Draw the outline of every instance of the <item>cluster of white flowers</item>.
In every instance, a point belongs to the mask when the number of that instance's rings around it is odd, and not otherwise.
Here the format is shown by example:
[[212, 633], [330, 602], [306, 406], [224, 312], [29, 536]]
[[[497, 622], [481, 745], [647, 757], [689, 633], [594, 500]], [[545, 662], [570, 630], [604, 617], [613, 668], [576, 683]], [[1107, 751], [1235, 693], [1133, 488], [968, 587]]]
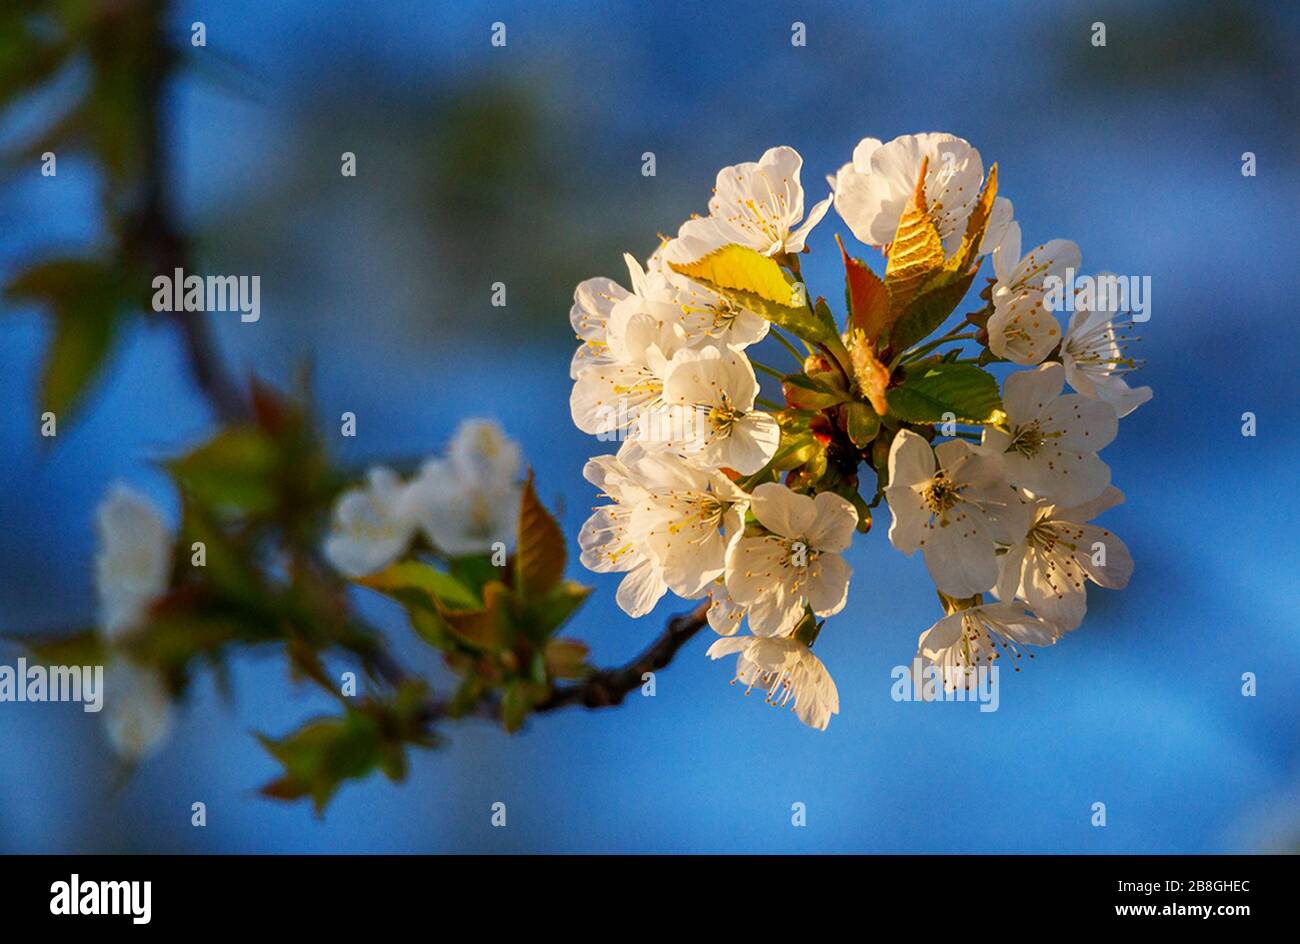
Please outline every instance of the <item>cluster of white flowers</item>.
[[360, 577], [383, 569], [406, 553], [419, 532], [435, 550], [448, 557], [485, 554], [507, 549], [514, 541], [521, 489], [521, 451], [491, 420], [471, 419], [460, 424], [445, 456], [430, 458], [408, 482], [392, 470], [381, 466], [369, 469], [366, 485], [345, 491], [336, 502], [324, 551], [331, 565], [348, 577]]
[[[978, 150], [948, 134], [920, 134], [885, 142], [865, 138], [830, 183], [833, 193], [805, 214], [800, 155], [789, 147], [772, 148], [757, 161], [720, 170], [707, 216], [688, 220], [642, 264], [628, 255], [629, 288], [603, 277], [586, 280], [576, 289], [570, 321], [581, 343], [572, 361], [572, 417], [579, 430], [623, 443], [616, 454], [592, 458], [584, 474], [609, 502], [597, 508], [581, 530], [582, 562], [593, 571], [622, 573], [617, 602], [633, 618], [647, 614], [668, 590], [690, 601], [709, 596], [708, 623], [722, 637], [708, 650], [711, 657], [738, 655], [736, 679], [768, 692], [768, 702], [790, 706], [804, 723], [823, 730], [839, 707], [835, 683], [809, 648], [824, 618], [845, 606], [851, 570], [843, 555], [860, 520], [855, 505], [837, 493], [801, 483], [793, 491], [771, 467], [783, 439], [778, 417], [759, 406], [759, 384], [745, 349], [766, 336], [769, 325], [759, 314], [680, 274], [671, 264], [690, 265], [724, 246], [740, 245], [777, 260], [798, 276], [793, 258], [832, 203], [856, 238], [887, 253], [923, 170], [928, 214], [948, 255], [960, 247], [986, 177]], [[1057, 239], [1020, 256], [1020, 230], [1010, 201], [998, 196], [989, 210], [977, 255], [992, 255], [997, 278], [989, 291], [988, 346], [997, 358], [1035, 368], [1006, 378], [1002, 414], [984, 427], [982, 442], [934, 438], [896, 425], [888, 453], [889, 538], [907, 555], [919, 549], [950, 614], [920, 637], [920, 654], [961, 685], [975, 666], [1021, 644], [1046, 645], [1080, 624], [1087, 581], [1114, 588], [1126, 584], [1133, 563], [1121, 541], [1088, 521], [1122, 499], [1097, 453], [1115, 437], [1118, 419], [1151, 395], [1127, 388], [1114, 314], [1078, 311], [1065, 334], [1044, 302], [1046, 277], [1080, 265], [1077, 246]], [[743, 619], [751, 635], [735, 637]], [[1077, 393], [1061, 395], [1067, 378]]]

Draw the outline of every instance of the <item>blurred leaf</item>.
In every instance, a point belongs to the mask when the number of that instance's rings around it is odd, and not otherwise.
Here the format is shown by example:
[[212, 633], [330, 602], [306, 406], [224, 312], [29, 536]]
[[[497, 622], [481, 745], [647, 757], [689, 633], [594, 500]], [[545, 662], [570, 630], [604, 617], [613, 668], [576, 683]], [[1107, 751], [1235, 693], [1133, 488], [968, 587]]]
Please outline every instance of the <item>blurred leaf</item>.
[[548, 677], [555, 679], [575, 679], [583, 677], [590, 671], [587, 661], [590, 649], [585, 643], [570, 639], [559, 638], [548, 641], [545, 651], [545, 666]]
[[564, 624], [585, 601], [592, 591], [590, 587], [584, 586], [573, 581], [564, 581], [554, 586], [542, 597], [529, 602], [524, 619], [531, 638], [539, 642], [545, 640]]
[[514, 558], [515, 586], [522, 598], [528, 600], [541, 597], [562, 579], [566, 562], [566, 542], [559, 525], [539, 500], [535, 491], [533, 472], [530, 470], [521, 498], [516, 547]]
[[509, 684], [502, 699], [500, 710], [502, 722], [508, 732], [513, 733], [519, 730], [523, 725], [531, 706], [525, 684], [517, 679]]
[[101, 262], [87, 259], [63, 258], [38, 264], [23, 271], [12, 280], [7, 289], [8, 299], [18, 302], [34, 302], [49, 309], [53, 317], [53, 337], [45, 358], [40, 385], [40, 408], [55, 413], [61, 421], [67, 422], [110, 350], [118, 313], [128, 301], [121, 274]]
[[107, 658], [107, 649], [101, 634], [95, 629], [77, 631], [72, 633], [8, 635], [1, 637], [23, 647], [33, 659], [45, 665], [104, 665]]
[[180, 485], [202, 504], [214, 509], [232, 511], [254, 516], [272, 512], [278, 504], [277, 475], [279, 468], [279, 455], [276, 441], [260, 430], [252, 427], [232, 427], [221, 432], [214, 438], [186, 455], [166, 464]]
[[472, 591], [453, 576], [421, 561], [398, 561], [380, 572], [355, 579], [356, 583], [385, 594], [406, 603], [428, 607], [440, 612], [446, 610], [474, 611], [482, 609], [483, 603]]
[[370, 774], [381, 761], [382, 752], [379, 727], [372, 717], [357, 711], [348, 711], [344, 716], [315, 719], [279, 741], [259, 734], [260, 743], [285, 767], [285, 774], [262, 788], [261, 793], [266, 796], [286, 800], [310, 797], [318, 815], [322, 814], [329, 801], [345, 780], [362, 778]]

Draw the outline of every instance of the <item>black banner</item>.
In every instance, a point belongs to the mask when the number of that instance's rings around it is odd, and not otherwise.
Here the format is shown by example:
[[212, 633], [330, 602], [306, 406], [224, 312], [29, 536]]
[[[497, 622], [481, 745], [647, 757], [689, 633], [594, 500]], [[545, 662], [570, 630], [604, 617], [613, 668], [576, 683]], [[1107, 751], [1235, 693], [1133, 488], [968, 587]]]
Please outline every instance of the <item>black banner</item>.
[[551, 922], [620, 922], [628, 926], [706, 910], [729, 922], [748, 912], [760, 928], [774, 920], [813, 908], [820, 923], [842, 910], [863, 928], [917, 914], [939, 921], [998, 920], [998, 914], [1077, 927], [1099, 926], [1184, 929], [1196, 924], [1229, 934], [1260, 918], [1282, 918], [1281, 891], [1292, 882], [1294, 860], [1286, 857], [1206, 857], [940, 856], [772, 858], [753, 861], [721, 857], [552, 857], [290, 856], [44, 856], [0, 858], [0, 895], [6, 929], [62, 929], [78, 933], [104, 928], [131, 933], [273, 929], [297, 931], [374, 931], [391, 921], [436, 921], [476, 914], [490, 925], [523, 919], [542, 932]]

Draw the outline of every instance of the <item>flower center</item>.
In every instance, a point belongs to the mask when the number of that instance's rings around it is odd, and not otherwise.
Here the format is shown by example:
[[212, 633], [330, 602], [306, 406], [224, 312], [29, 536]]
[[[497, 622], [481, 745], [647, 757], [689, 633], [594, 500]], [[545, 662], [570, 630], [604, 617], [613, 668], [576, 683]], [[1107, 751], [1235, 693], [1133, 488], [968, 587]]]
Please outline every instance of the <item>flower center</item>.
[[940, 471], [928, 484], [923, 494], [924, 499], [932, 513], [941, 516], [957, 504], [961, 499], [961, 486], [950, 480]]

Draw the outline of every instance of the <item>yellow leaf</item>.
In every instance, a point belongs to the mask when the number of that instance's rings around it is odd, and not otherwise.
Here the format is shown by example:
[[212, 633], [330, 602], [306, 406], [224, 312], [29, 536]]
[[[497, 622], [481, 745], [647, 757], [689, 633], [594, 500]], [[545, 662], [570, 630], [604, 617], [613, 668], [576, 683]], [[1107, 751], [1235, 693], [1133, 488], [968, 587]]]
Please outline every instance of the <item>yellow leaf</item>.
[[891, 305], [895, 311], [900, 311], [934, 272], [943, 269], [945, 261], [943, 244], [930, 216], [925, 194], [925, 183], [928, 166], [928, 158], [923, 158], [915, 190], [901, 216], [895, 237], [890, 247], [885, 282], [890, 291]]
[[996, 162], [990, 169], [985, 185], [980, 197], [970, 215], [961, 245], [952, 258], [948, 260], [946, 267], [949, 271], [963, 273], [974, 261], [986, 231], [988, 222], [997, 193], [997, 167]]
[[794, 308], [807, 308], [807, 302], [801, 283], [792, 280], [775, 260], [745, 246], [731, 244], [722, 247], [693, 262], [685, 264], [669, 263], [675, 271], [689, 278], [720, 288], [748, 293], [778, 305]]

